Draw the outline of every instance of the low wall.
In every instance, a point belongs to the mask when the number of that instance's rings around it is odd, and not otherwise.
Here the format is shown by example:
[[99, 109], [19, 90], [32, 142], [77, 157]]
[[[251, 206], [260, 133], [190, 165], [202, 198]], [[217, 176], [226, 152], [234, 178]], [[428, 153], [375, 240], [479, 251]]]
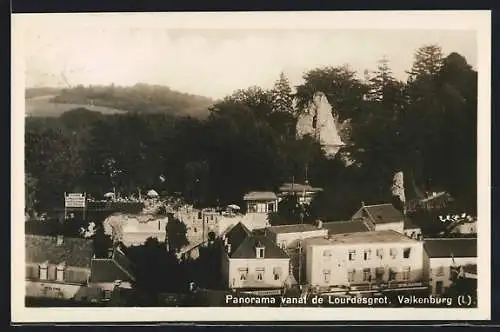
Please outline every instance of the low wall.
[[26, 283], [26, 297], [44, 298], [65, 299], [73, 299], [79, 301], [88, 301], [99, 297], [98, 292], [93, 288], [80, 284], [71, 284], [46, 281], [28, 281]]

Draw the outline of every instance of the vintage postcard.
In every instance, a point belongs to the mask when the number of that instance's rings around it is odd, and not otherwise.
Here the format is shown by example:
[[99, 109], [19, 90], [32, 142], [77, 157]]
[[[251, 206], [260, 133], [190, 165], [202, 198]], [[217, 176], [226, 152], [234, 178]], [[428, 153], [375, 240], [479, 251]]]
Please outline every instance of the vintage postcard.
[[386, 12], [320, 12], [27, 14], [13, 15], [12, 36], [12, 216], [12, 322], [284, 321], [387, 320], [490, 320], [490, 66], [491, 21], [489, 11]]

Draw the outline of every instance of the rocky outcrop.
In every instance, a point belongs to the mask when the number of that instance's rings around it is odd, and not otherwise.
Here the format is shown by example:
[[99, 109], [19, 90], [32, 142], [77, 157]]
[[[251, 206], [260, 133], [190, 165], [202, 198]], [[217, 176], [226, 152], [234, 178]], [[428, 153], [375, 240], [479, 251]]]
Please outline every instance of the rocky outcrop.
[[337, 125], [332, 113], [332, 108], [323, 92], [316, 92], [314, 95], [305, 112], [299, 116], [296, 130], [298, 139], [308, 135], [316, 139], [321, 145], [325, 153], [329, 157], [334, 157], [341, 147], [345, 145], [340, 136], [337, 127]]

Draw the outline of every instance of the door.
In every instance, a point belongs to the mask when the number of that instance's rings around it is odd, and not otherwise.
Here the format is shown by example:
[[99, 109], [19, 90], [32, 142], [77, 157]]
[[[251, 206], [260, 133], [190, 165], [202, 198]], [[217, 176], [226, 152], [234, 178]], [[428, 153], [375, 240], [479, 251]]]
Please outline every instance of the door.
[[436, 281], [435, 290], [435, 294], [440, 295], [442, 294], [443, 290], [443, 281]]

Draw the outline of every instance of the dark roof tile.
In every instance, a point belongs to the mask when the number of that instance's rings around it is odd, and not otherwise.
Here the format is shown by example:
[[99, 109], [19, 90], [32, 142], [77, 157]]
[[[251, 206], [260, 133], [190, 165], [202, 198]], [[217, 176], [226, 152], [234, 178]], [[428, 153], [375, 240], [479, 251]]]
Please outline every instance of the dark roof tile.
[[424, 247], [429, 257], [434, 258], [457, 257], [477, 257], [477, 238], [443, 238], [435, 239], [425, 239]]
[[369, 228], [365, 225], [363, 221], [334, 221], [332, 222], [323, 222], [323, 228], [327, 229], [329, 235], [337, 234], [352, 233], [369, 231]]
[[71, 238], [67, 237], [63, 238], [63, 243], [59, 246], [57, 243], [57, 237], [49, 236], [29, 235], [25, 235], [26, 262], [35, 263], [40, 263], [47, 262], [54, 264], [65, 262], [67, 266], [90, 268], [91, 263], [91, 259], [93, 255], [93, 242], [91, 239], [75, 238]]
[[287, 254], [265, 235], [259, 235], [253, 234], [241, 223], [237, 223], [226, 235], [228, 242], [231, 246], [231, 252], [229, 256], [231, 258], [256, 258], [256, 246], [264, 246], [264, 258], [288, 258]]
[[313, 225], [309, 224], [289, 224], [291, 225], [286, 225], [272, 226], [267, 228], [269, 231], [277, 234], [280, 233], [289, 233], [302, 232], [318, 230], [319, 228]]
[[126, 256], [117, 250], [116, 249], [112, 257], [113, 258], [103, 259], [92, 259], [91, 278], [91, 282], [95, 283], [106, 282], [113, 282], [117, 280], [126, 281], [134, 281], [135, 279], [133, 272], [133, 268], [131, 263]]
[[362, 210], [366, 211], [369, 217], [373, 223], [378, 224], [391, 223], [401, 221], [404, 219], [402, 212], [398, 210], [391, 204], [387, 203], [388, 204], [368, 205], [362, 207]]

